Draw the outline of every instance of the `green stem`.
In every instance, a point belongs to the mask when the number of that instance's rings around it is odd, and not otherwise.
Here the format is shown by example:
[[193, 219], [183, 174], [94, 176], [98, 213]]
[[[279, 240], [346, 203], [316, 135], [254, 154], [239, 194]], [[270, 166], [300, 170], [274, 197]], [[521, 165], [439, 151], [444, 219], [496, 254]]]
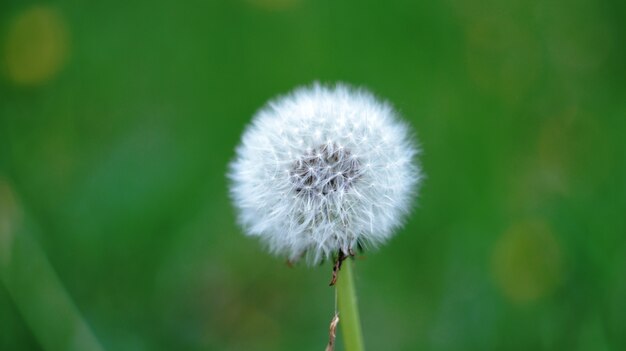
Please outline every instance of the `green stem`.
[[354, 282], [352, 270], [353, 263], [351, 259], [347, 259], [342, 265], [340, 274], [337, 281], [337, 287], [340, 323], [342, 328], [344, 347], [346, 351], [363, 351], [364, 349], [360, 322], [356, 295], [354, 286]]

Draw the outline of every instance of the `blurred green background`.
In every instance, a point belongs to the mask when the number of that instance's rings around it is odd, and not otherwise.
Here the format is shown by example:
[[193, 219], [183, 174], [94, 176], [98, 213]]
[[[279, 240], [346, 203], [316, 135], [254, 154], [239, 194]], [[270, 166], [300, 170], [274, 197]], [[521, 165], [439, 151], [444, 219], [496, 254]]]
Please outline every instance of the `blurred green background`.
[[389, 244], [358, 259], [355, 270], [366, 346], [370, 350], [624, 350], [626, 346], [626, 7], [624, 1], [407, 1], [255, 0], [212, 1], [1, 1], [0, 15], [0, 350], [323, 350], [333, 307], [333, 292], [327, 287], [331, 266], [288, 268], [282, 259], [272, 257], [236, 227], [224, 174], [245, 125], [267, 100], [305, 83], [342, 81], [367, 88], [392, 102], [416, 131], [424, 152], [420, 159], [427, 176], [409, 223]]

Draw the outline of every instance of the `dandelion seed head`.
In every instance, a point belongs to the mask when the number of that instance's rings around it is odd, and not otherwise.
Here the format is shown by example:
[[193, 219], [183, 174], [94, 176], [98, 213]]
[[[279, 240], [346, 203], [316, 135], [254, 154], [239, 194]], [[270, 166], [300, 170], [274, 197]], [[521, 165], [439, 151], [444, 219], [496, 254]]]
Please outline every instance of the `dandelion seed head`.
[[231, 196], [237, 210], [238, 220], [248, 235], [259, 237], [273, 253], [287, 257], [293, 261], [305, 256], [311, 264], [330, 257], [339, 250], [347, 253], [358, 247], [377, 246], [390, 238], [406, 217], [422, 176], [420, 169], [415, 160], [418, 150], [405, 124], [399, 120], [391, 106], [363, 90], [341, 85], [329, 87], [316, 84], [309, 87], [300, 88], [289, 94], [271, 101], [255, 115], [244, 133], [229, 172]]

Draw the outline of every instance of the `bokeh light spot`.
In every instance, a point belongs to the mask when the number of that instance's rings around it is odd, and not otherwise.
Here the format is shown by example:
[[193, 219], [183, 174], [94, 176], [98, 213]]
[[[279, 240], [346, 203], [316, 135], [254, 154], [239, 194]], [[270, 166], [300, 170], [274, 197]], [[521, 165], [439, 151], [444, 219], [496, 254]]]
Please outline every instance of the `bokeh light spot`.
[[532, 302], [545, 296], [554, 289], [562, 278], [562, 260], [560, 247], [548, 225], [541, 221], [528, 221], [514, 224], [502, 235], [495, 245], [492, 258], [492, 268], [496, 282], [506, 297], [517, 303]]
[[613, 34], [609, 25], [610, 17], [602, 6], [596, 3], [581, 0], [568, 1], [568, 6], [564, 7], [557, 4], [544, 2], [538, 3], [537, 10], [537, 18], [544, 28], [545, 43], [547, 47], [549, 56], [555, 68], [568, 75], [584, 72], [592, 72], [601, 67], [608, 57], [615, 44]]
[[541, 69], [540, 48], [538, 40], [532, 33], [532, 29], [510, 18], [487, 16], [471, 17], [467, 22], [466, 39], [466, 62], [469, 75], [473, 82], [482, 90], [501, 96], [506, 102], [513, 103], [520, 101], [525, 94], [529, 93], [534, 85]]
[[9, 79], [19, 86], [32, 86], [41, 84], [52, 78], [61, 69], [67, 58], [69, 49], [69, 36], [66, 23], [57, 10], [48, 6], [39, 5], [28, 9], [17, 15], [10, 24], [6, 37], [4, 52], [4, 69]]
[[576, 158], [573, 154], [577, 151], [575, 145], [576, 139], [580, 139], [580, 135], [574, 129], [575, 125], [574, 116], [576, 113], [576, 108], [572, 107], [562, 112], [559, 116], [549, 118], [545, 118], [540, 127], [537, 142], [537, 154], [536, 158], [537, 164], [535, 167], [536, 178], [534, 187], [544, 193], [555, 193], [564, 195], [568, 193], [570, 188], [570, 179], [572, 171], [572, 167]]

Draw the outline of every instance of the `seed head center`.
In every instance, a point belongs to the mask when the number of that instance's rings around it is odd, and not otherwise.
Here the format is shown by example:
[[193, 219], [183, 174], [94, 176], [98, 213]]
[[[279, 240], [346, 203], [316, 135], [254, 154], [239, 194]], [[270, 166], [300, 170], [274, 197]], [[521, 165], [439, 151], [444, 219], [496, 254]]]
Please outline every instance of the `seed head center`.
[[298, 194], [315, 195], [326, 195], [347, 190], [361, 176], [361, 166], [359, 160], [353, 155], [349, 149], [340, 146], [334, 143], [324, 144], [306, 152], [291, 164], [290, 179], [294, 185], [294, 189]]

